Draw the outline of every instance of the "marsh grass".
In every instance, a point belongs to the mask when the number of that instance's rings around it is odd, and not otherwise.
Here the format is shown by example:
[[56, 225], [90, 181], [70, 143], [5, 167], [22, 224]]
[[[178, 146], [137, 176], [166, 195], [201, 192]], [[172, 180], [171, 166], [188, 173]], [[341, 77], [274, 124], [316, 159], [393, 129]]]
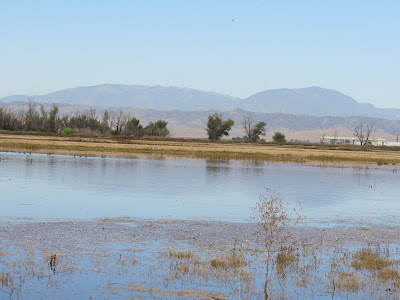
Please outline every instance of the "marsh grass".
[[337, 276], [335, 280], [335, 283], [338, 288], [344, 291], [352, 292], [356, 292], [359, 291], [361, 285], [359, 276], [355, 273], [353, 272], [348, 273], [343, 271], [339, 271]]
[[[364, 298], [384, 298], [397, 299], [400, 275], [397, 268], [396, 260], [392, 258], [388, 249], [380, 248], [365, 248], [350, 250], [340, 246], [332, 248], [328, 247], [309, 247], [305, 246], [297, 247], [289, 246], [281, 248], [278, 252], [274, 252], [274, 259], [270, 274], [269, 291], [269, 298], [276, 299], [311, 298], [322, 293], [330, 294], [334, 297], [355, 299]], [[253, 248], [247, 247], [242, 249], [229, 248], [221, 249], [191, 249], [190, 251], [168, 250], [164, 256], [166, 268], [165, 278], [166, 286], [173, 286], [177, 279], [182, 285], [200, 286], [204, 284], [208, 286], [213, 285], [217, 282], [223, 284], [225, 293], [240, 295], [240, 299], [254, 298], [258, 299], [265, 296], [259, 285], [262, 281], [267, 252], [259, 248]], [[352, 264], [360, 259], [365, 262], [365, 268], [355, 268]]]
[[231, 249], [218, 250], [216, 249], [202, 249], [195, 253], [193, 250], [182, 251], [169, 249], [162, 254], [163, 259], [167, 258], [163, 263], [168, 271], [164, 276], [164, 285], [168, 286], [174, 283], [175, 280], [179, 280], [183, 285], [196, 283], [201, 285], [213, 282], [217, 282], [224, 285], [233, 293], [239, 295], [239, 299], [243, 295], [252, 295], [254, 292], [254, 275], [249, 268], [249, 257], [245, 248], [242, 244], [241, 247], [235, 247]]
[[172, 258], [180, 259], [184, 259], [188, 260], [192, 258], [193, 258], [194, 255], [193, 252], [189, 251], [177, 251], [170, 249], [169, 252], [169, 256]]
[[292, 266], [299, 262], [299, 252], [294, 247], [290, 246], [289, 247], [281, 248], [276, 256], [276, 271], [281, 275], [285, 274], [286, 270]]
[[371, 271], [377, 271], [393, 265], [394, 264], [399, 262], [388, 258], [388, 253], [384, 254], [378, 249], [364, 248], [354, 253], [353, 258], [353, 262], [352, 260], [351, 266], [357, 270], [364, 269]]
[[379, 270], [378, 275], [378, 277], [381, 281], [386, 282], [393, 282], [396, 287], [399, 287], [400, 285], [400, 275], [398, 270], [394, 268], [387, 268], [385, 269]]
[[[267, 254], [262, 248], [253, 248], [244, 243], [238, 246], [217, 248], [205, 247], [166, 248], [158, 258], [140, 259], [137, 255], [146, 255], [146, 251], [127, 248], [109, 252], [105, 251], [97, 252], [93, 249], [77, 253], [61, 250], [37, 249], [30, 245], [21, 248], [24, 255], [17, 251], [3, 251], [0, 262], [1, 270], [10, 270], [0, 272], [0, 282], [3, 295], [23, 295], [24, 287], [34, 282], [42, 282], [46, 292], [60, 290], [82, 274], [107, 274], [116, 278], [146, 278], [150, 283], [146, 286], [139, 282], [125, 285], [118, 283], [109, 285], [105, 295], [121, 298], [128, 292], [133, 292], [139, 297], [147, 298], [152, 296], [185, 298], [210, 297], [247, 299], [251, 298], [258, 299], [264, 296], [261, 286]], [[382, 298], [397, 299], [400, 276], [398, 268], [398, 262], [387, 248], [373, 248], [349, 249], [339, 246], [334, 248], [301, 246], [297, 247], [289, 246], [281, 248], [276, 252], [271, 270], [271, 279], [269, 289], [269, 298], [276, 299], [311, 298], [322, 293], [330, 293], [335, 297], [356, 299], [363, 298]], [[50, 263], [56, 254], [54, 271]], [[200, 290], [203, 286], [212, 287], [212, 290]], [[221, 291], [218, 295], [212, 291]]]
[[0, 272], [0, 279], [1, 287], [2, 291], [10, 295], [11, 295], [14, 293], [15, 289], [13, 277], [11, 276], [10, 272]]
[[[263, 288], [265, 269], [268, 254], [261, 242], [244, 240], [232, 241], [232, 245], [214, 244], [182, 240], [178, 242], [169, 240], [155, 242], [148, 240], [126, 242], [124, 233], [123, 241], [110, 238], [109, 242], [96, 244], [99, 239], [93, 239], [86, 243], [79, 239], [60, 248], [41, 240], [35, 243], [22, 239], [20, 244], [4, 240], [1, 246], [0, 267], [0, 296], [5, 299], [56, 298], [61, 299], [72, 298], [73, 293], [89, 288], [84, 281], [89, 278], [88, 282], [96, 284], [86, 297], [122, 299], [132, 298], [141, 299], [223, 299], [261, 299], [264, 295]], [[269, 287], [269, 299], [310, 299], [322, 296], [331, 298], [358, 299], [399, 299], [400, 278], [398, 261], [400, 253], [399, 244], [373, 247], [336, 244], [336, 246], [310, 245], [305, 241], [295, 246], [290, 244], [273, 251]], [[100, 229], [103, 238], [105, 232]]]
[[243, 251], [237, 251], [233, 250], [228, 252], [224, 252], [216, 257], [212, 259], [210, 259], [210, 266], [216, 269], [222, 269], [226, 270], [231, 269], [236, 269], [240, 268], [247, 263], [244, 257], [244, 255]]

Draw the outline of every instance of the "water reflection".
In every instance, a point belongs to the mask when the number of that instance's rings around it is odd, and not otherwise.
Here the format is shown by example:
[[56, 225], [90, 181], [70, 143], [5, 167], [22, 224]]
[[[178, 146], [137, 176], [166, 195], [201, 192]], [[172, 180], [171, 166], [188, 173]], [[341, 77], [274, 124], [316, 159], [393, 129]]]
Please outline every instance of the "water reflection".
[[89, 218], [123, 216], [150, 218], [210, 218], [234, 220], [249, 220], [252, 208], [260, 195], [265, 193], [265, 188], [269, 187], [280, 192], [284, 200], [293, 205], [299, 201], [304, 203], [304, 213], [312, 218], [357, 217], [378, 217], [386, 220], [400, 215], [399, 200], [400, 189], [398, 173], [389, 168], [322, 168], [297, 164], [206, 160], [138, 157], [129, 159], [52, 155], [0, 153], [0, 162], [1, 216], [72, 218]]

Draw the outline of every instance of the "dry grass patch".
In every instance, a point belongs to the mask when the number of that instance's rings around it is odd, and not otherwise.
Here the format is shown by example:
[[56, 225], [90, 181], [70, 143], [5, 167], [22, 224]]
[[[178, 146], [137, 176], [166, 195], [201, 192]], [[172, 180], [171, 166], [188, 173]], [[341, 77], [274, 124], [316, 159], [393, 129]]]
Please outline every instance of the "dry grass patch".
[[400, 275], [398, 271], [398, 270], [392, 268], [388, 268], [386, 269], [380, 270], [378, 273], [378, 278], [383, 281], [385, 282], [392, 281], [398, 286], [400, 285]]
[[357, 270], [364, 269], [371, 271], [377, 271], [393, 265], [396, 261], [390, 259], [386, 257], [382, 256], [381, 252], [377, 249], [374, 250], [372, 249], [365, 248], [358, 251], [353, 255], [353, 259], [351, 265], [353, 267]]
[[360, 283], [356, 273], [352, 272], [351, 273], [347, 273], [342, 271], [339, 271], [337, 278], [336, 276], [335, 284], [341, 289], [345, 291], [351, 292], [355, 292], [359, 291], [360, 287]]
[[210, 264], [213, 268], [222, 269], [238, 268], [242, 265], [244, 264], [244, 260], [243, 253], [237, 253], [234, 251], [229, 251], [228, 253], [224, 253], [210, 260]]
[[180, 259], [184, 259], [188, 260], [193, 258], [194, 255], [193, 252], [189, 251], [175, 251], [170, 249], [169, 252], [170, 259], [171, 258]]
[[[129, 290], [136, 292], [147, 294], [148, 297], [154, 299], [160, 299], [153, 294], [167, 296], [175, 298], [194, 299], [219, 299], [224, 300], [228, 298], [222, 293], [211, 292], [206, 290], [196, 289], [174, 290], [164, 290], [152, 287], [148, 287], [147, 285], [152, 285], [152, 283], [138, 283], [132, 282], [134, 283], [129, 284], [127, 288]], [[124, 287], [113, 286], [112, 289], [115, 290], [125, 290]], [[159, 298], [164, 300], [164, 297]]]
[[276, 269], [278, 273], [279, 274], [283, 274], [287, 268], [297, 262], [299, 262], [299, 256], [295, 249], [291, 247], [287, 247], [289, 248], [282, 248], [279, 252], [276, 257]]

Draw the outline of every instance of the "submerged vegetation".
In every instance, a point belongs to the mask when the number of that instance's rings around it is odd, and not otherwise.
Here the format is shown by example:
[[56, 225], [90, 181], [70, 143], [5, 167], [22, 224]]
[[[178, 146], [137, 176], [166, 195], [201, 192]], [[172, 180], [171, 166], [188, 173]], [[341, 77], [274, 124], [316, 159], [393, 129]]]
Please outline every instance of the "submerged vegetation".
[[[16, 299], [29, 298], [33, 295], [44, 298], [72, 298], [78, 291], [82, 298], [101, 299], [109, 296], [117, 299], [133, 297], [151, 299], [264, 299], [265, 268], [269, 254], [261, 240], [246, 237], [238, 238], [229, 243], [211, 243], [183, 236], [179, 240], [171, 241], [168, 237], [164, 239], [154, 231], [158, 227], [170, 230], [167, 236], [173, 231], [182, 232], [182, 228], [173, 223], [154, 223], [150, 226], [140, 221], [132, 221], [138, 226], [118, 225], [121, 220], [104, 219], [97, 222], [70, 222], [17, 224], [9, 225], [0, 233], [2, 240], [0, 263], [0, 294], [5, 298]], [[400, 296], [399, 253], [398, 245], [355, 246], [351, 244], [344, 245], [342, 241], [331, 245], [309, 244], [304, 235], [279, 248], [273, 248], [268, 285], [268, 299], [312, 299], [321, 297], [355, 299], [396, 299]], [[234, 234], [220, 230], [223, 223], [203, 223], [206, 234]]]

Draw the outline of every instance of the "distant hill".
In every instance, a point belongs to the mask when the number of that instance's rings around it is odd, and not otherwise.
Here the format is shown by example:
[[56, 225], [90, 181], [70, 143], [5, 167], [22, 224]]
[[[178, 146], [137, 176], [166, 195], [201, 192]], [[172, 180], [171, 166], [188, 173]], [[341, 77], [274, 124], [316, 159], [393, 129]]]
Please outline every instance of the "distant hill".
[[324, 89], [317, 87], [310, 87], [299, 89], [278, 89], [265, 91], [252, 95], [241, 102], [240, 107], [248, 111], [261, 112], [267, 112], [291, 114], [301, 115], [324, 116], [363, 116], [392, 119], [400, 119], [400, 109], [381, 109], [377, 108], [371, 104], [365, 103], [359, 103], [352, 98], [334, 90]]
[[362, 116], [396, 120], [400, 120], [400, 109], [379, 109], [371, 104], [359, 103], [352, 98], [334, 90], [313, 87], [297, 89], [278, 89], [264, 91], [253, 95], [245, 99], [241, 99], [212, 92], [201, 91], [187, 88], [154, 86], [104, 84], [98, 86], [80, 87], [63, 90], [39, 96], [18, 95], [5, 97], [0, 100], [7, 103], [25, 101], [30, 97], [40, 103], [67, 103], [73, 105], [86, 105], [102, 107], [117, 107], [145, 109], [153, 109], [167, 111], [177, 110], [182, 111], [205, 111], [209, 110], [224, 111], [229, 111], [239, 108], [249, 111], [264, 113], [280, 113], [297, 115], [328, 116], [346, 117], [351, 116]]
[[97, 86], [70, 88], [40, 96], [27, 96], [19, 95], [6, 97], [0, 100], [4, 102], [25, 101], [30, 97], [40, 103], [64, 103], [105, 107], [129, 107], [145, 109], [174, 110], [181, 110], [185, 111], [194, 110], [207, 110], [211, 109], [222, 110], [228, 110], [236, 108], [240, 99], [229, 96], [186, 88], [153, 86], [125, 85], [106, 84]]

